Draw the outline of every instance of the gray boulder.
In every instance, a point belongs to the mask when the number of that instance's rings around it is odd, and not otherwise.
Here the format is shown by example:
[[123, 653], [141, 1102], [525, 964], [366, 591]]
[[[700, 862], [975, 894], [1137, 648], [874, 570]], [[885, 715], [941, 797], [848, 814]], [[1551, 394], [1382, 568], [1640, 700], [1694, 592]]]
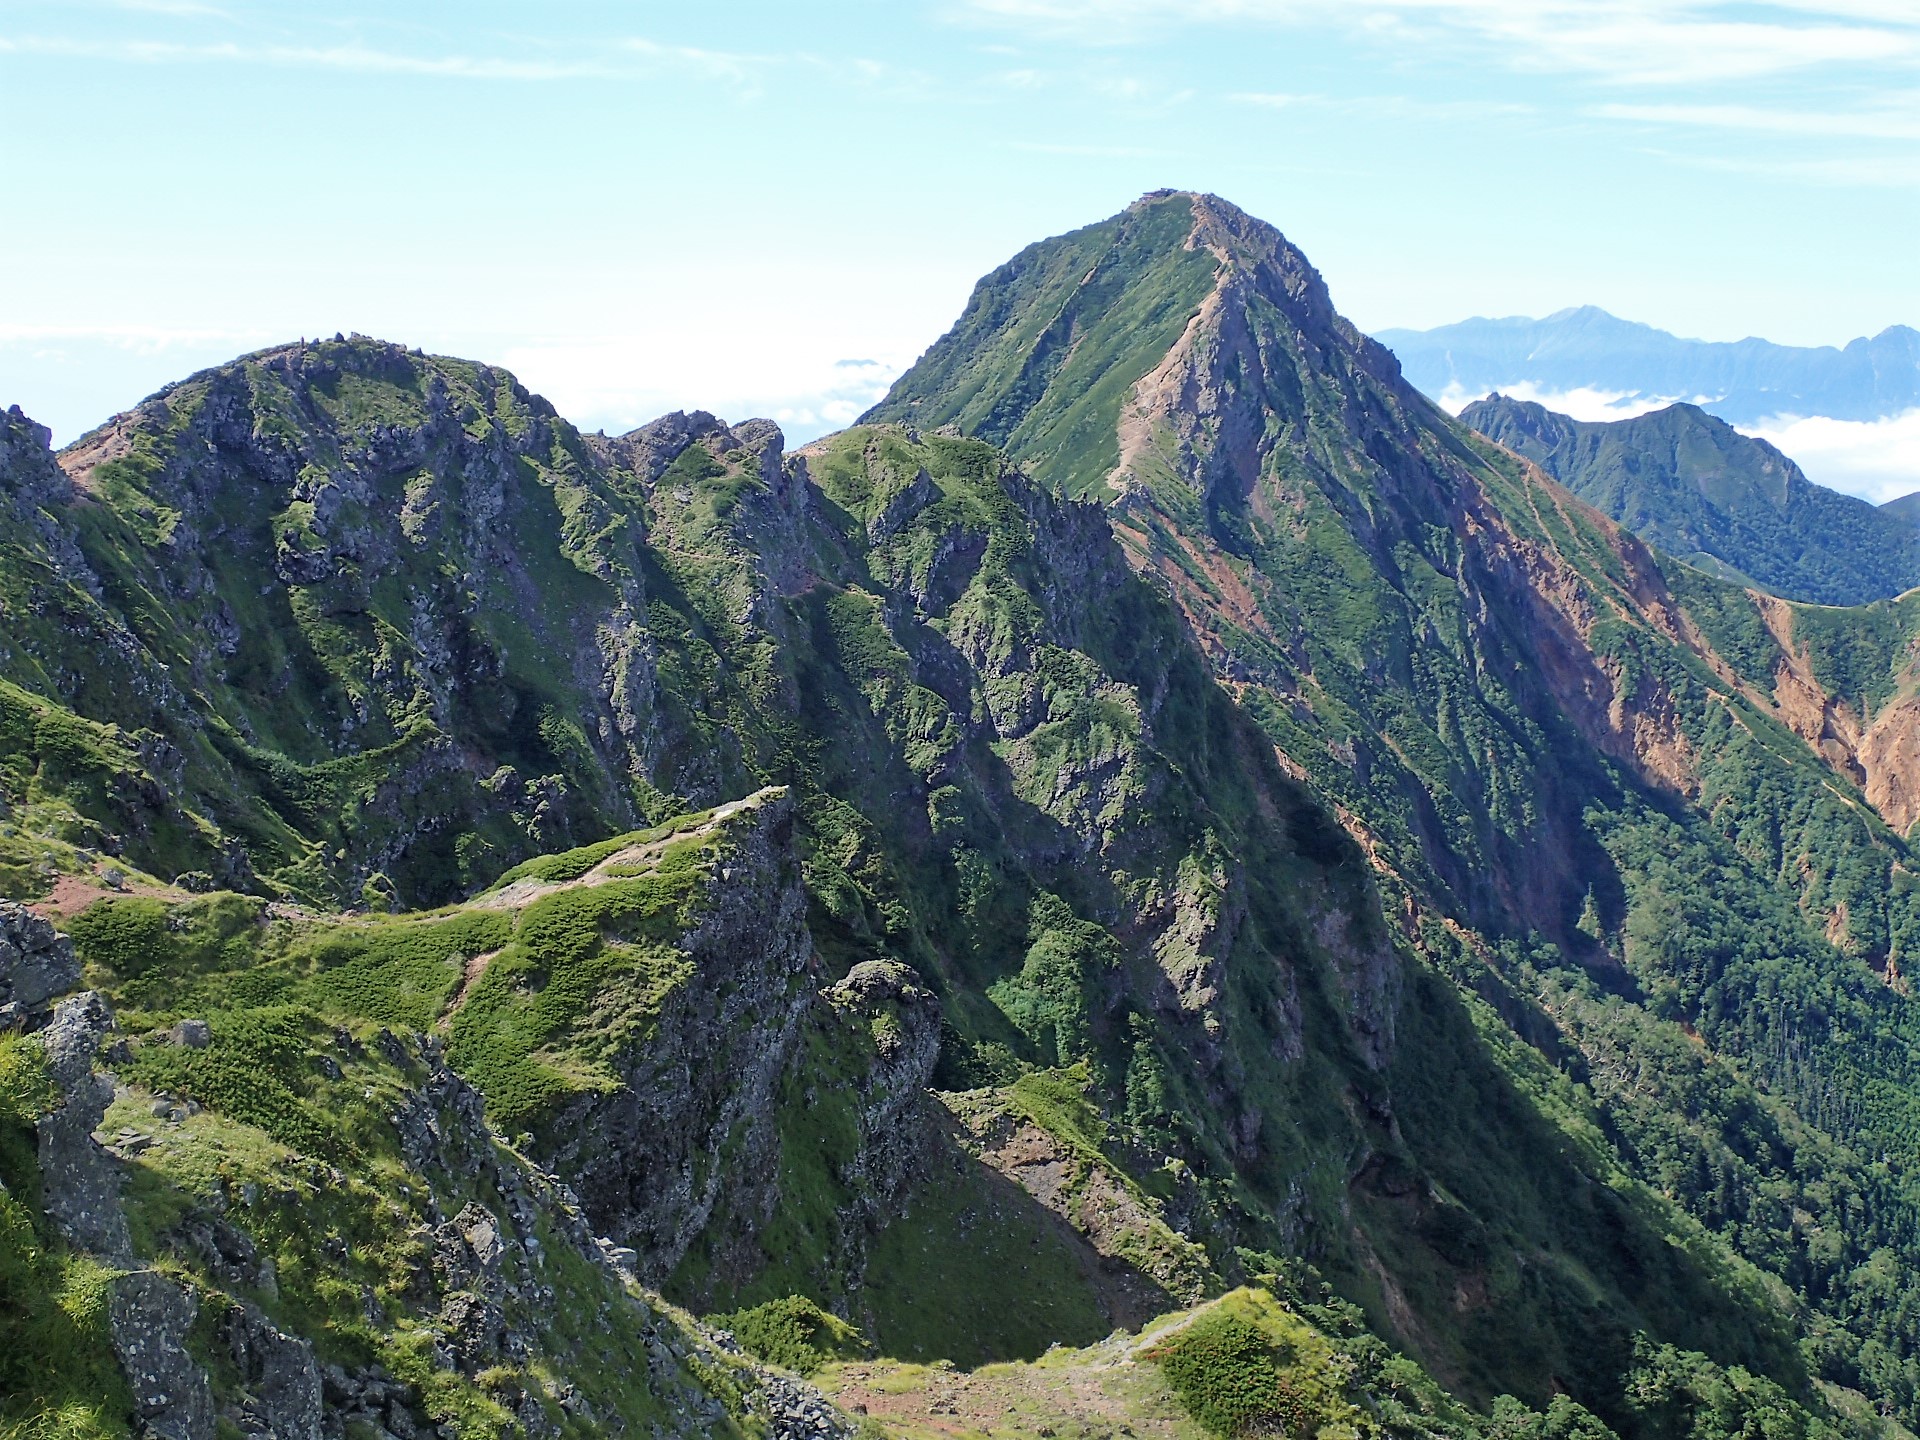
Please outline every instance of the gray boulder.
[[79, 985], [82, 972], [69, 940], [56, 932], [51, 924], [16, 902], [0, 899], [0, 1030], [32, 1028], [45, 1014], [50, 1001]]
[[120, 1196], [118, 1172], [92, 1136], [114, 1096], [112, 1081], [93, 1070], [94, 1058], [114, 1024], [113, 1013], [101, 995], [91, 991], [60, 1001], [48, 1026], [36, 1036], [46, 1053], [49, 1071], [60, 1095], [59, 1103], [35, 1124], [44, 1207], [70, 1245], [116, 1259], [129, 1253], [131, 1243]]
[[135, 1412], [143, 1424], [142, 1433], [157, 1440], [211, 1440], [215, 1431], [214, 1408], [208, 1379], [186, 1350], [186, 1338], [198, 1312], [195, 1296], [150, 1269], [118, 1275], [109, 1294], [109, 1324], [113, 1342], [134, 1397]]

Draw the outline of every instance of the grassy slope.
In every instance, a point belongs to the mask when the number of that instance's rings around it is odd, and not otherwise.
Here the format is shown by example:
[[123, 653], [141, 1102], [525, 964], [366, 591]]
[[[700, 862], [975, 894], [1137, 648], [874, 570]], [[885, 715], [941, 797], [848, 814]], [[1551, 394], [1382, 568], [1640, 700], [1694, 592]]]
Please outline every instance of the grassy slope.
[[[223, 893], [173, 904], [137, 895], [96, 901], [69, 924], [88, 977], [115, 1001], [131, 1052], [115, 1068], [126, 1088], [100, 1128], [128, 1158], [127, 1204], [137, 1251], [185, 1277], [201, 1294], [203, 1314], [216, 1317], [230, 1296], [260, 1305], [280, 1327], [313, 1340], [322, 1361], [355, 1368], [376, 1364], [415, 1387], [425, 1412], [471, 1436], [516, 1433], [512, 1408], [530, 1393], [564, 1433], [601, 1433], [595, 1424], [563, 1414], [551, 1397], [570, 1384], [602, 1420], [671, 1424], [675, 1389], [712, 1379], [660, 1376], [648, 1350], [679, 1323], [627, 1302], [605, 1268], [588, 1263], [555, 1228], [560, 1200], [512, 1151], [495, 1153], [546, 1206], [532, 1289], [508, 1304], [506, 1320], [535, 1335], [532, 1359], [465, 1376], [435, 1358], [439, 1323], [418, 1293], [427, 1224], [476, 1201], [500, 1217], [513, 1209], [479, 1162], [413, 1169], [390, 1119], [424, 1077], [417, 1048], [394, 1046], [392, 1031], [446, 1034], [451, 1060], [480, 1087], [496, 1125], [516, 1129], [572, 1090], [607, 1083], [599, 1067], [607, 1045], [646, 1023], [677, 974], [668, 940], [689, 925], [713, 870], [727, 853], [726, 829], [697, 814], [616, 843], [523, 865], [515, 904], [497, 891], [472, 903], [422, 915], [335, 917], [267, 910], [258, 899]], [[9, 1235], [8, 1263], [45, 1270], [57, 1311], [20, 1317], [36, 1338], [50, 1325], [97, 1325], [86, 1305], [87, 1264], [16, 1247]], [[95, 1400], [106, 1433], [116, 1433], [111, 1363], [91, 1362], [77, 1347], [29, 1388], [44, 1406]], [[274, 1269], [270, 1285], [237, 1284], [181, 1237], [211, 1213], [236, 1226]], [[199, 1050], [168, 1043], [167, 1030], [182, 1016], [207, 1020], [212, 1042]], [[25, 1115], [28, 1080], [7, 1069], [10, 1126]], [[7, 1149], [9, 1191], [31, 1195], [30, 1163]], [[191, 1107], [191, 1115], [155, 1116], [156, 1094]], [[31, 1222], [11, 1197], [5, 1221], [14, 1230]], [[235, 1382], [207, 1352], [217, 1386]], [[466, 962], [493, 957], [477, 980]]]
[[[1504, 1440], [1603, 1440], [1612, 1433], [1598, 1418], [1561, 1394], [1534, 1410], [1506, 1395], [1481, 1414], [1464, 1407], [1421, 1368], [1355, 1327], [1352, 1311], [1266, 1276], [1262, 1286], [1239, 1289], [1193, 1310], [1173, 1313], [1084, 1347], [1059, 1347], [1034, 1362], [984, 1366], [970, 1371], [856, 1359], [828, 1362], [820, 1382], [841, 1404], [862, 1410], [887, 1434], [909, 1440], [958, 1435], [974, 1440], [1033, 1440], [1056, 1435], [1088, 1440], [1141, 1436], [1178, 1440], [1275, 1433], [1368, 1440], [1500, 1437]], [[1633, 1359], [1636, 1417], [1649, 1432], [1676, 1436], [1739, 1432], [1749, 1426], [1797, 1440], [1831, 1433], [1821, 1421], [1761, 1377], [1670, 1349], [1649, 1348]]]
[[915, 366], [913, 388], [898, 387], [862, 421], [895, 421], [927, 428], [950, 424], [1014, 451], [1034, 477], [1077, 493], [1119, 462], [1115, 420], [1131, 387], [1176, 340], [1212, 286], [1214, 260], [1205, 250], [1182, 248], [1192, 220], [1185, 199], [1172, 196], [1030, 248], [980, 282], [957, 324]]
[[[1723, 657], [1672, 643], [1652, 622], [1647, 565], [1585, 512], [1456, 431], [1324, 314], [1282, 289], [1247, 285], [1217, 382], [1255, 409], [1239, 433], [1278, 435], [1252, 491], [1224, 492], [1169, 458], [1137, 475], [1152, 503], [1126, 502], [1121, 519], [1141, 561], [1157, 570], [1228, 662], [1242, 701], [1323, 793], [1364, 824], [1390, 889], [1408, 894], [1413, 937], [1495, 1022], [1480, 1028], [1510, 1076], [1548, 1099], [1568, 1085], [1555, 1128], [1594, 1135], [1624, 1175], [1639, 1172], [1838, 1323], [1811, 1352], [1822, 1371], [1902, 1405], [1913, 1391], [1912, 1343], [1863, 1318], [1884, 1290], [1871, 1267], [1876, 1247], [1912, 1230], [1914, 1196], [1830, 1139], [1747, 1154], [1753, 1113], [1787, 1114], [1850, 1138], [1868, 1122], [1874, 1148], [1911, 1146], [1909, 1008], [1869, 967], [1912, 934], [1904, 848], [1846, 783], [1718, 667]], [[1460, 525], [1476, 494], [1490, 501], [1489, 521], [1592, 615], [1571, 642], [1628, 702], [1668, 718], [1697, 777], [1698, 806], [1679, 806], [1619, 761], [1548, 685], [1566, 673], [1564, 625], [1515, 582], [1515, 564]], [[1682, 1024], [1705, 1038], [1733, 1107], [1662, 1126], [1648, 1101], [1618, 1080], [1572, 993], [1628, 1019], [1631, 1063], [1663, 1075]], [[1418, 1098], [1417, 1153], [1485, 1218], [1517, 1213], [1507, 1166], [1430, 1147], [1458, 1112], [1458, 1093], [1429, 1102], [1442, 1057], [1414, 1040], [1403, 1052], [1401, 1103]], [[1821, 674], [1882, 699], [1898, 666], [1873, 612], [1802, 612]], [[954, 352], [907, 374], [879, 413], [943, 412], [950, 373], [1011, 395], [1024, 356], [980, 349], [985, 378]], [[1768, 664], [1747, 598], [1688, 571], [1670, 584], [1709, 635], [1738, 634], [1735, 668]], [[1521, 1290], [1502, 1293], [1496, 1265], [1487, 1306], [1509, 1318], [1540, 1313], [1527, 1288], [1562, 1320], [1480, 1349], [1520, 1368], [1571, 1319], [1530, 1257]], [[1830, 1186], [1878, 1217], [1861, 1241], [1832, 1246], [1851, 1201], [1825, 1202]], [[1158, 339], [1143, 335], [1115, 372], [1141, 376], [1159, 363]], [[1378, 1317], [1408, 1297], [1416, 1316], [1443, 1303], [1439, 1285], [1426, 1299], [1374, 1293]], [[1592, 1215], [1568, 1226], [1604, 1250], [1614, 1222]], [[1747, 1189], [1813, 1198], [1813, 1212], [1762, 1203]], [[1055, 482], [1079, 490], [1099, 479], [1092, 464]], [[977, 293], [969, 313], [997, 313], [1000, 297]], [[1640, 1262], [1620, 1253], [1600, 1268], [1633, 1274]], [[1544, 1056], [1562, 1079], [1529, 1080]], [[1045, 393], [1025, 400], [1041, 411], [1065, 399]], [[1667, 1152], [1651, 1167], [1651, 1127]], [[1628, 1206], [1666, 1203], [1644, 1190]], [[1697, 1167], [1676, 1185], [1675, 1163]]]

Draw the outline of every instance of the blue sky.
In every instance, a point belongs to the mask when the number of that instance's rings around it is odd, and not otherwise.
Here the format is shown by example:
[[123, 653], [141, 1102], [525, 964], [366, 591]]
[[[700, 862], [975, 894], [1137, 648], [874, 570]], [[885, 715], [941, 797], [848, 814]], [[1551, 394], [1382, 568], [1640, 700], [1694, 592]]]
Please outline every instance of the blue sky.
[[507, 364], [579, 422], [619, 429], [676, 406], [775, 414], [798, 436], [844, 422], [953, 319], [977, 276], [1030, 240], [1100, 218], [1155, 186], [1213, 189], [1278, 225], [1322, 268], [1342, 309], [1368, 329], [1593, 304], [1688, 335], [1831, 344], [1920, 316], [1920, 0], [1812, 0], [1774, 5], [1638, 0], [859, 0], [848, 3], [257, 3], [253, 0], [0, 0], [0, 108], [6, 223], [0, 226], [0, 405], [18, 402], [66, 439], [187, 370], [281, 339], [352, 330]]

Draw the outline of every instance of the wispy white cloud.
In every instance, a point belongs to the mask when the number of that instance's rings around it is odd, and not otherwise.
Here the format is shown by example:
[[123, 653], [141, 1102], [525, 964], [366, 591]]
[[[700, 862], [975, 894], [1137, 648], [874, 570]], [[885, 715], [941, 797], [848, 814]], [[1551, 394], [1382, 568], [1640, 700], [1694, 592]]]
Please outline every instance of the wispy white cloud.
[[1360, 7], [1342, 0], [961, 0], [962, 12], [978, 20], [1037, 29], [1102, 45], [1134, 42], [1173, 25], [1200, 23], [1340, 24], [1385, 37], [1427, 38], [1444, 35], [1490, 43], [1514, 69], [1579, 73], [1613, 83], [1647, 85], [1756, 78], [1826, 66], [1920, 68], [1920, 14], [1902, 0], [1792, 0], [1764, 8], [1770, 18], [1752, 18], [1755, 7], [1728, 0], [1380, 0]]
[[730, 79], [744, 78], [749, 65], [746, 57], [730, 58], [699, 52], [675, 52], [637, 40], [617, 41], [595, 56], [511, 58], [462, 54], [421, 55], [360, 45], [309, 46], [218, 41], [202, 43], [132, 39], [101, 41], [49, 35], [0, 36], [0, 54], [51, 56], [142, 64], [204, 63], [253, 65], [485, 80], [550, 81], [587, 78], [618, 78], [636, 75], [651, 62], [678, 63]]
[[217, 344], [269, 343], [274, 337], [261, 330], [211, 327], [193, 328], [140, 325], [55, 326], [0, 322], [0, 344], [58, 346], [76, 342], [150, 354], [172, 348]]
[[[1813, 482], [1878, 504], [1920, 489], [1920, 407], [1898, 415], [1866, 423], [1821, 417], [1776, 416], [1738, 429], [1767, 440], [1796, 462]], [[1589, 387], [1553, 391], [1527, 382], [1501, 385], [1501, 393], [1588, 422], [1606, 422], [1628, 419], [1685, 400], [1711, 408], [1713, 396], [1659, 396]], [[1453, 415], [1484, 394], [1453, 386], [1437, 399]]]
[[1165, 149], [1099, 144], [1086, 144], [1026, 141], [1009, 142], [1009, 148], [1026, 153], [1093, 158], [1138, 159], [1166, 158], [1176, 153]]
[[805, 52], [763, 54], [664, 44], [645, 37], [620, 36], [566, 50], [505, 55], [474, 53], [424, 53], [360, 44], [316, 45], [237, 40], [177, 41], [132, 38], [103, 40], [43, 34], [0, 36], [0, 55], [46, 56], [148, 65], [217, 64], [326, 70], [375, 75], [398, 75], [482, 81], [553, 82], [588, 79], [639, 80], [671, 70], [731, 86], [743, 92], [756, 91], [772, 71], [783, 68], [827, 73], [844, 82], [865, 85], [894, 81], [909, 85], [915, 78], [881, 62], [856, 56], [824, 56]]
[[1589, 114], [1602, 118], [1664, 125], [1757, 132], [1803, 137], [1835, 137], [1920, 141], [1920, 105], [1886, 105], [1871, 109], [1814, 111], [1731, 104], [1608, 104], [1590, 108]]
[[1753, 157], [1689, 152], [1664, 149], [1649, 149], [1646, 153], [1670, 162], [1699, 169], [1793, 181], [1818, 186], [1906, 189], [1920, 187], [1920, 154], [1843, 154], [1794, 157], [1774, 154]]
[[110, 0], [112, 8], [124, 11], [182, 18], [226, 18], [231, 13], [224, 8], [196, 0]]
[[1268, 109], [1322, 109], [1348, 114], [1362, 113], [1397, 119], [1415, 120], [1510, 116], [1535, 113], [1535, 107], [1527, 103], [1484, 100], [1432, 101], [1402, 95], [1380, 95], [1349, 97], [1335, 97], [1318, 94], [1278, 92], [1237, 92], [1226, 97], [1233, 102]]
[[912, 362], [911, 352], [835, 359], [807, 342], [772, 343], [744, 352], [736, 345], [666, 347], [628, 338], [555, 337], [509, 347], [502, 358], [507, 367], [579, 425], [617, 433], [637, 426], [671, 409], [696, 405], [733, 421], [760, 415], [777, 421], [795, 444], [847, 425], [884, 396], [891, 383]]
[[[1705, 397], [1651, 396], [1642, 393], [1587, 387], [1559, 390], [1547, 389], [1525, 380], [1501, 385], [1498, 392], [1510, 398], [1540, 404], [1553, 411], [1583, 421], [1612, 421], [1630, 418], [1669, 406], [1682, 399], [1700, 400]], [[1456, 415], [1470, 403], [1486, 397], [1487, 391], [1472, 391], [1454, 384], [1437, 397], [1438, 403], [1449, 412]]]

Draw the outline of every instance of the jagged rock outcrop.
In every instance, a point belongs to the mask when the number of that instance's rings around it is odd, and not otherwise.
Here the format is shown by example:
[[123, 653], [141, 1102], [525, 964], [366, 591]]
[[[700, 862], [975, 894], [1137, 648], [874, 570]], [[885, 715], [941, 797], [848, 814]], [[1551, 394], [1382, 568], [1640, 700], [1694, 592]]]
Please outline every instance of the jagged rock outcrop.
[[[359, 338], [279, 347], [177, 383], [66, 449], [50, 472], [44, 434], [21, 422], [7, 428], [0, 469], [37, 522], [14, 574], [23, 618], [0, 675], [72, 700], [88, 715], [165, 741], [171, 773], [151, 805], [134, 805], [123, 826], [135, 863], [248, 885], [252, 869], [318, 898], [354, 900], [375, 877], [406, 899], [447, 898], [482, 881], [493, 854], [510, 859], [636, 821], [660, 756], [642, 549], [643, 509], [548, 405], [501, 373]], [[367, 783], [343, 832], [341, 807], [316, 803], [301, 769], [349, 759]], [[232, 794], [251, 792], [275, 818], [228, 836], [216, 818]], [[311, 872], [294, 837], [318, 828], [346, 855]], [[523, 787], [483, 784], [505, 766], [527, 779]], [[129, 583], [165, 603], [125, 608]]]
[[854, 1200], [840, 1215], [840, 1253], [829, 1262], [837, 1273], [860, 1275], [869, 1239], [897, 1214], [902, 1193], [924, 1173], [934, 1121], [927, 1094], [939, 1057], [941, 1021], [939, 1001], [910, 967], [895, 961], [864, 961], [821, 996], [838, 1021], [852, 1026], [855, 1034], [845, 1043], [854, 1053], [871, 1055], [871, 1061], [858, 1069], [853, 1082], [859, 1142], [840, 1179]]
[[0, 943], [0, 991], [13, 997], [8, 1029], [27, 1028], [44, 1053], [54, 1099], [34, 1124], [42, 1207], [61, 1238], [73, 1249], [99, 1256], [115, 1268], [106, 1295], [108, 1327], [114, 1352], [127, 1378], [143, 1434], [162, 1440], [212, 1440], [215, 1413], [206, 1373], [187, 1351], [186, 1338], [199, 1310], [193, 1293], [146, 1266], [134, 1255], [116, 1167], [92, 1136], [115, 1095], [112, 1079], [94, 1069], [97, 1055], [114, 1026], [113, 1011], [101, 995], [88, 991], [60, 1000], [45, 1017], [44, 1001], [76, 984], [81, 976], [69, 942], [44, 921], [16, 906], [0, 901], [6, 940]]
[[785, 795], [772, 795], [730, 823], [726, 853], [709, 884], [698, 923], [676, 942], [692, 971], [669, 995], [647, 1038], [612, 1061], [621, 1089], [572, 1101], [540, 1129], [537, 1144], [544, 1165], [566, 1175], [598, 1230], [639, 1252], [641, 1276], [654, 1285], [666, 1278], [723, 1203], [728, 1211], [753, 1214], [771, 1209], [776, 1168], [775, 1098], [808, 995], [802, 978], [811, 953], [798, 866], [792, 852], [793, 807]]
[[0, 900], [0, 1030], [23, 1030], [38, 1027], [47, 1017], [51, 1001], [80, 985], [81, 971], [70, 942], [56, 932], [51, 924], [27, 908], [12, 901]]
[[96, 1055], [114, 1026], [112, 1011], [98, 993], [86, 992], [60, 1002], [47, 1026], [37, 1036], [46, 1053], [49, 1072], [61, 1100], [36, 1124], [44, 1206], [68, 1241], [77, 1248], [116, 1258], [130, 1254], [130, 1239], [119, 1193], [119, 1175], [92, 1136], [114, 1095], [113, 1081], [93, 1068]]
[[[136, 1269], [115, 1278], [108, 1307], [114, 1347], [131, 1389], [142, 1434], [160, 1440], [211, 1440], [215, 1432], [215, 1413], [210, 1384], [203, 1369], [188, 1352], [187, 1340], [200, 1309], [195, 1294], [151, 1269]], [[307, 1434], [288, 1432], [299, 1440], [307, 1440]]]

